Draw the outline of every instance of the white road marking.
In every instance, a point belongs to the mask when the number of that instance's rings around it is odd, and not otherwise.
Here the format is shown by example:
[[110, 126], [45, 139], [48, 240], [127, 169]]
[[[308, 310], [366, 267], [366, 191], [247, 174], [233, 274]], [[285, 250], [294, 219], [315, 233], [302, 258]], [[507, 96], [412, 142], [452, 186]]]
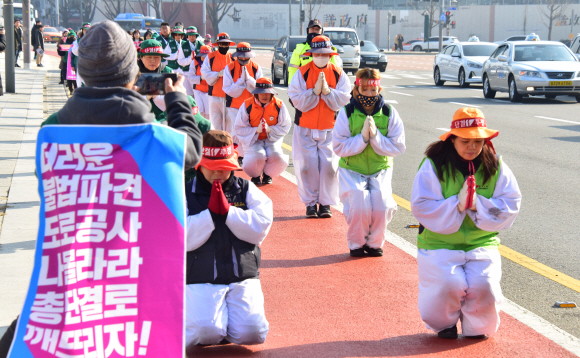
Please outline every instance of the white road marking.
[[[522, 307], [510, 300], [504, 297], [502, 304], [502, 311], [518, 320], [519, 321], [572, 353], [580, 356], [580, 339], [568, 333], [530, 311]], [[387, 230], [386, 236], [385, 240], [416, 259], [418, 250], [416, 246], [397, 235]], [[280, 176], [286, 179], [296, 185], [296, 177], [285, 170]], [[341, 203], [332, 207], [343, 213], [343, 207]]]
[[473, 91], [478, 91], [479, 92], [483, 90], [478, 89], [469, 89]]
[[408, 96], [413, 96], [415, 95], [404, 93], [392, 91], [387, 91], [391, 93], [398, 94]]
[[424, 84], [431, 85], [434, 83], [429, 82], [415, 81], [415, 83]]
[[580, 122], [566, 120], [554, 118], [541, 116], [534, 116], [537, 118], [546, 119], [550, 120], [563, 122], [567, 123], [580, 124]]
[[452, 104], [458, 104], [456, 105], [471, 107], [480, 108], [480, 106], [477, 106], [472, 104], [468, 104], [457, 102], [448, 102]]
[[393, 104], [397, 104], [399, 103], [395, 100], [384, 100], [385, 103]]
[[274, 88], [286, 91], [288, 89], [285, 87], [280, 87], [274, 86]]
[[448, 128], [437, 128], [435, 129], [441, 130], [447, 132], [451, 130]]

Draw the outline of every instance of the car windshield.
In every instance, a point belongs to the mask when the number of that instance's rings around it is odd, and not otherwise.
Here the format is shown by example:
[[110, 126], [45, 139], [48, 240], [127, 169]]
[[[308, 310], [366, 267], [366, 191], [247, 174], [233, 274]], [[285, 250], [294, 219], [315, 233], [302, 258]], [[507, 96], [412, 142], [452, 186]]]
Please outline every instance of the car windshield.
[[463, 46], [463, 51], [465, 56], [481, 56], [488, 57], [494, 52], [497, 47], [496, 45], [490, 45], [482, 44], [480, 45], [467, 45]]
[[358, 38], [356, 32], [352, 31], [325, 31], [323, 34], [330, 38], [331, 42], [336, 45], [358, 45]]
[[524, 45], [519, 45], [515, 46], [514, 61], [524, 61], [522, 62], [531, 61], [576, 61], [576, 59], [567, 49], [564, 45], [557, 45], [528, 44]]
[[292, 53], [296, 47], [298, 45], [296, 44], [302, 43], [306, 41], [306, 38], [302, 38], [298, 37], [300, 38], [289, 38], [289, 52]]
[[364, 46], [361, 46], [361, 51], [375, 52], [379, 52], [379, 50], [372, 42], [368, 41], [364, 41]]

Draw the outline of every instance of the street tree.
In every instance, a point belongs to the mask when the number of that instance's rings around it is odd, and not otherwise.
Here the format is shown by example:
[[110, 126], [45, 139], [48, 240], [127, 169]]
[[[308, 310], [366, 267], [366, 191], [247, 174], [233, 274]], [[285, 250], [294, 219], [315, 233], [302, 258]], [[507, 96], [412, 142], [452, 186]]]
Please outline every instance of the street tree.
[[229, 11], [233, 7], [234, 3], [232, 0], [208, 0], [206, 3], [206, 10], [215, 33], [218, 34], [220, 33], [219, 28], [219, 24], [224, 17]]
[[103, 7], [102, 11], [99, 7], [99, 11], [106, 17], [111, 20], [114, 20], [118, 14], [122, 13], [131, 12], [135, 13], [136, 12], [128, 0], [103, 0]]
[[173, 0], [169, 1], [157, 0], [139, 0], [140, 6], [141, 9], [145, 9], [149, 6], [154, 9], [156, 18], [162, 19], [167, 22], [171, 24], [178, 16], [181, 11], [182, 5], [184, 2], [184, 0]]
[[412, 6], [416, 10], [422, 14], [423, 16], [428, 15], [430, 20], [430, 34], [433, 34], [433, 29], [438, 26], [438, 16], [437, 14], [439, 10], [439, 2], [429, 1], [408, 1], [408, 4]]
[[[59, 0], [59, 14], [60, 22], [66, 27], [80, 26], [84, 22], [92, 22], [97, 8], [97, 0]], [[56, 5], [55, 0], [47, 0], [50, 5], [55, 9]]]
[[306, 12], [308, 17], [308, 21], [310, 21], [317, 18], [322, 5], [324, 4], [325, 0], [304, 0], [304, 4], [306, 5]]
[[552, 29], [555, 21], [561, 17], [565, 12], [569, 5], [566, 1], [562, 2], [561, 0], [539, 0], [539, 4], [538, 9], [542, 23], [548, 28], [548, 41], [551, 41], [552, 35]]

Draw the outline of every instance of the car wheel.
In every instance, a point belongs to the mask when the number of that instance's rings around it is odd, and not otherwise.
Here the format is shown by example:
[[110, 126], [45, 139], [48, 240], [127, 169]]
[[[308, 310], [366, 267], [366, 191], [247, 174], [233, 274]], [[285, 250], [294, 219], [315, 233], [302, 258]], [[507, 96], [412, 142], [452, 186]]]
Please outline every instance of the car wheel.
[[465, 76], [465, 72], [463, 68], [461, 68], [459, 73], [458, 78], [459, 86], [463, 88], [469, 87], [470, 83], [467, 83], [466, 80]]
[[387, 67], [387, 65], [384, 66], [379, 69], [381, 73], [382, 72], [385, 72]]
[[440, 71], [438, 67], [436, 67], [434, 71], [434, 79], [435, 85], [440, 86], [441, 86], [446, 82], [441, 80]]
[[515, 81], [516, 80], [512, 77], [510, 77], [509, 82], [509, 98], [511, 102], [517, 102], [521, 101], [522, 97], [517, 91], [517, 87]]
[[544, 96], [548, 99], [552, 99], [556, 98], [556, 95], [550, 94]]
[[491, 99], [495, 97], [496, 93], [497, 92], [492, 90], [487, 74], [486, 76], [484, 73], [483, 80], [483, 93], [485, 98]]
[[422, 50], [421, 46], [415, 46], [414, 48], [413, 46], [413, 51], [417, 52], [422, 51]]
[[271, 71], [272, 80], [274, 84], [278, 84], [280, 83], [280, 79], [277, 78], [275, 74], [274, 66], [272, 64]]
[[580, 95], [576, 95], [576, 97], [575, 97], [578, 103], [579, 102], [580, 104]]
[[288, 71], [286, 67], [285, 66], [283, 70], [284, 78], [284, 82], [287, 88], [289, 85], [289, 75]]

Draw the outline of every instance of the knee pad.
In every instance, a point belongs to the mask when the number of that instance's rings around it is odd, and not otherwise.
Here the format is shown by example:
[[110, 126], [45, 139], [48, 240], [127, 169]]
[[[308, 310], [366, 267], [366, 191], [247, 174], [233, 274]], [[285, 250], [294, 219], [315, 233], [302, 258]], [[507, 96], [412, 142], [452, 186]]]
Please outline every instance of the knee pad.
[[269, 329], [268, 327], [258, 326], [245, 326], [242, 330], [238, 331], [228, 331], [228, 339], [233, 343], [247, 345], [255, 345], [264, 343], [266, 339]]
[[216, 344], [223, 340], [226, 337], [227, 333], [225, 329], [218, 327], [214, 325], [209, 324], [207, 325], [201, 325], [192, 330], [192, 334], [187, 336], [186, 343], [187, 345], [194, 344], [205, 344], [203, 345], [212, 344]]

